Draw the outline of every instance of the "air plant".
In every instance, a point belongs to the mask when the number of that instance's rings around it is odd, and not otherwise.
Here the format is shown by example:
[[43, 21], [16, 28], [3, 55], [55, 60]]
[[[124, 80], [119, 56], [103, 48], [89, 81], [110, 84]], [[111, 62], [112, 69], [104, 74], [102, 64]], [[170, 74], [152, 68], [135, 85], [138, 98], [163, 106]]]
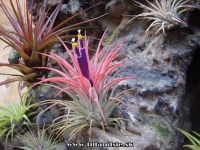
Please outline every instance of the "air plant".
[[147, 2], [150, 6], [147, 6], [141, 3], [134, 0], [132, 1], [136, 2], [142, 8], [148, 11], [135, 16], [134, 18], [129, 21], [129, 22], [136, 18], [145, 19], [152, 22], [146, 30], [144, 34], [144, 38], [151, 28], [153, 33], [154, 31], [156, 36], [161, 30], [166, 36], [166, 34], [165, 30], [170, 30], [175, 28], [181, 25], [182, 24], [186, 26], [188, 25], [184, 22], [184, 21], [180, 19], [180, 15], [184, 12], [186, 11], [193, 6], [189, 5], [186, 5], [187, 2], [189, 2], [189, 0], [155, 0], [152, 2], [146, 0]]
[[38, 104], [31, 104], [31, 99], [28, 99], [28, 97], [29, 91], [22, 96], [22, 99], [19, 104], [15, 104], [17, 103], [11, 101], [7, 101], [7, 107], [3, 106], [0, 106], [0, 137], [5, 137], [6, 135], [6, 144], [8, 139], [9, 135], [13, 141], [14, 133], [16, 132], [20, 130], [18, 129], [22, 129], [22, 127], [27, 125], [31, 125], [29, 118], [37, 112], [32, 110], [32, 108], [36, 106]]
[[[113, 60], [117, 57], [122, 53], [123, 43], [121, 42], [115, 46], [110, 48], [105, 52], [105, 48], [101, 49], [101, 45], [106, 32], [103, 35], [98, 45], [96, 52], [93, 57], [89, 59], [88, 49], [89, 39], [85, 38], [85, 42], [83, 42], [82, 36], [79, 29], [78, 39], [78, 43], [75, 42], [75, 39], [72, 39], [72, 45], [74, 54], [71, 52], [61, 39], [60, 40], [64, 46], [70, 57], [72, 59], [73, 65], [70, 64], [65, 60], [55, 54], [51, 53], [49, 54], [51, 55], [41, 54], [49, 57], [57, 62], [61, 66], [62, 71], [51, 68], [45, 67], [39, 67], [39, 69], [45, 69], [50, 70], [57, 73], [61, 77], [55, 77], [43, 79], [34, 85], [43, 84], [47, 82], [55, 83], [50, 85], [61, 90], [57, 93], [65, 92], [71, 97], [72, 101], [62, 100], [54, 100], [44, 101], [44, 104], [49, 103], [54, 103], [46, 109], [44, 111], [57, 104], [60, 104], [64, 106], [63, 109], [67, 110], [67, 114], [66, 114], [55, 119], [53, 126], [58, 132], [58, 136], [64, 135], [65, 133], [69, 134], [70, 139], [83, 130], [93, 127], [99, 127], [104, 129], [111, 125], [120, 125], [119, 120], [123, 118], [112, 118], [111, 115], [112, 111], [116, 108], [119, 103], [122, 103], [127, 106], [127, 105], [118, 98], [119, 95], [115, 96], [114, 92], [116, 84], [123, 80], [132, 79], [136, 77], [134, 76], [117, 78], [118, 73], [125, 68], [121, 66], [126, 63], [129, 60], [123, 60], [114, 63]], [[117, 71], [114, 74], [113, 71]], [[122, 68], [119, 69], [120, 65]]]
[[49, 133], [48, 133], [46, 129], [42, 128], [41, 130], [38, 126], [37, 129], [37, 131], [34, 130], [34, 128], [30, 128], [29, 126], [29, 131], [23, 131], [23, 134], [17, 134], [17, 138], [20, 139], [23, 144], [23, 146], [19, 147], [20, 149], [29, 150], [43, 150], [41, 149], [48, 150], [53, 150], [57, 148], [58, 146], [58, 141], [55, 140], [53, 136], [54, 135], [53, 132]]
[[0, 66], [5, 66], [13, 68], [17, 70], [23, 74], [17, 77], [1, 82], [0, 85], [6, 84], [11, 82], [20, 81], [19, 87], [21, 87], [22, 81], [27, 81], [23, 82], [24, 86], [28, 86], [33, 83], [38, 81], [38, 78], [41, 78], [45, 73], [45, 71], [38, 68], [33, 67], [45, 67], [47, 64], [47, 57], [44, 55], [38, 55], [37, 51], [38, 52], [43, 53], [48, 53], [56, 42], [59, 42], [57, 36], [61, 36], [61, 38], [65, 39], [70, 37], [69, 35], [63, 36], [63, 33], [65, 33], [75, 29], [75, 27], [81, 24], [94, 20], [93, 19], [83, 22], [78, 23], [64, 27], [63, 26], [72, 19], [79, 15], [82, 11], [71, 17], [70, 17], [54, 27], [54, 23], [57, 16], [62, 5], [63, 0], [61, 0], [57, 6], [52, 13], [48, 15], [51, 5], [47, 5], [49, 0], [45, 1], [43, 7], [39, 8], [36, 13], [36, 17], [33, 22], [33, 6], [34, 0], [32, 0], [31, 5], [29, 10], [28, 6], [28, 0], [25, 0], [25, 3], [23, 7], [20, 4], [19, 0], [16, 0], [16, 7], [14, 4], [13, 0], [10, 0], [11, 9], [8, 8], [3, 0], [0, 0], [0, 7], [2, 11], [8, 19], [8, 23], [9, 29], [0, 26], [0, 39], [6, 43], [20, 54], [22, 60], [18, 64], [0, 63]]
[[[184, 145], [184, 147], [187, 147], [193, 150], [200, 150], [200, 138], [200, 134], [197, 133], [193, 131], [193, 132], [196, 136], [196, 137], [190, 134], [183, 130], [179, 129], [178, 130], [188, 138], [192, 144], [188, 145], [190, 144]], [[195, 138], [198, 137], [199, 139]]]

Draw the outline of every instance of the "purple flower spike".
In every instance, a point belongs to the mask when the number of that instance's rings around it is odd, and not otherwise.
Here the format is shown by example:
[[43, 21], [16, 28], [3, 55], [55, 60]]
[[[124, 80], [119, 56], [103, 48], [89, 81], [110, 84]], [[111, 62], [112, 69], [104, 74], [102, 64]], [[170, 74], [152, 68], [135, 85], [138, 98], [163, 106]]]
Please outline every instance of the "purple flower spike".
[[93, 86], [93, 82], [90, 78], [89, 68], [88, 66], [87, 57], [85, 52], [84, 43], [83, 45], [82, 35], [80, 33], [81, 30], [78, 30], [78, 38], [79, 46], [76, 42], [75, 44], [75, 40], [73, 37], [72, 42], [72, 47], [73, 47], [76, 54], [76, 57], [81, 71], [82, 75], [90, 81], [91, 85], [92, 86]]

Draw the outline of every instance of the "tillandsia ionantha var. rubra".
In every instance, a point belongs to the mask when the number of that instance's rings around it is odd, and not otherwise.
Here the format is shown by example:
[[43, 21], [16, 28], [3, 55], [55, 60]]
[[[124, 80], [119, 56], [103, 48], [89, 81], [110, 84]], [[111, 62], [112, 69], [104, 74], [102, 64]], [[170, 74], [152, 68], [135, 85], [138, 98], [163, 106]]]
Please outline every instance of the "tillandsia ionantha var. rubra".
[[[63, 33], [65, 33], [75, 29], [78, 30], [74, 27], [93, 20], [99, 18], [99, 17], [83, 22], [78, 23], [64, 27], [63, 26], [72, 19], [74, 18], [82, 12], [86, 10], [81, 11], [74, 16], [70, 17], [54, 27], [54, 23], [57, 16], [62, 5], [63, 0], [61, 0], [57, 6], [52, 13], [48, 16], [51, 5], [48, 5], [48, 0], [45, 1], [43, 7], [39, 8], [36, 13], [36, 17], [33, 22], [33, 18], [32, 14], [34, 13], [33, 8], [34, 4], [34, 0], [32, 0], [29, 8], [28, 4], [28, 0], [24, 0], [24, 6], [21, 6], [19, 0], [15, 0], [16, 4], [15, 6], [14, 0], [10, 0], [11, 9], [8, 8], [3, 0], [0, 0], [0, 8], [7, 18], [8, 22], [7, 23], [8, 29], [0, 25], [0, 39], [6, 43], [20, 54], [21, 60], [18, 64], [0, 63], [0, 66], [7, 66], [15, 69], [21, 72], [23, 75], [18, 76], [17, 78], [13, 78], [0, 83], [1, 85], [16, 81], [21, 81], [19, 85], [20, 88], [23, 80], [25, 86], [35, 82], [45, 74], [45, 70], [43, 70], [33, 67], [45, 67], [47, 64], [47, 57], [44, 55], [40, 55], [37, 53], [48, 53], [55, 43], [59, 41], [57, 37], [58, 36], [65, 39], [70, 37], [70, 35], [63, 36]], [[93, 7], [97, 5], [91, 6]]]
[[144, 36], [145, 37], [149, 30], [152, 29], [153, 33], [155, 30], [155, 35], [156, 35], [161, 31], [163, 31], [164, 35], [166, 35], [165, 30], [170, 30], [180, 26], [180, 24], [187, 26], [187, 24], [179, 18], [182, 13], [186, 11], [190, 8], [192, 8], [194, 7], [190, 5], [186, 5], [187, 2], [189, 2], [189, 0], [153, 0], [153, 2], [146, 0], [150, 6], [147, 6], [135, 0], [132, 1], [136, 2], [142, 8], [148, 11], [135, 16], [134, 18], [129, 21], [129, 22], [135, 18], [146, 19], [150, 21], [153, 21], [150, 25], [146, 30]]
[[[93, 126], [104, 128], [112, 124], [113, 125], [120, 124], [118, 120], [122, 118], [112, 118], [110, 117], [113, 110], [117, 107], [118, 103], [122, 103], [125, 105], [118, 97], [119, 96], [114, 96], [114, 90], [117, 83], [124, 80], [136, 78], [134, 76], [118, 78], [116, 77], [121, 70], [126, 67], [121, 66], [126, 63], [129, 60], [124, 60], [114, 63], [113, 60], [122, 53], [123, 43], [121, 42], [115, 46], [109, 48], [105, 53], [105, 48], [101, 49], [101, 45], [106, 32], [103, 35], [98, 45], [96, 52], [93, 57], [89, 60], [88, 47], [89, 39], [85, 38], [85, 43], [79, 30], [78, 39], [78, 43], [75, 42], [75, 39], [72, 39], [72, 45], [74, 54], [70, 51], [66, 45], [62, 42], [71, 59], [72, 59], [73, 65], [69, 64], [66, 60], [52, 53], [50, 55], [42, 54], [51, 58], [58, 62], [62, 70], [62, 71], [53, 68], [43, 67], [39, 67], [39, 69], [45, 69], [50, 70], [57, 73], [61, 77], [55, 77], [43, 79], [34, 85], [50, 82], [55, 83], [52, 86], [61, 90], [58, 94], [62, 92], [66, 92], [72, 99], [72, 101], [58, 100], [51, 100], [43, 102], [46, 103], [55, 103], [49, 107], [51, 107], [59, 103], [60, 104], [65, 105], [63, 109], [68, 110], [68, 113], [55, 119], [53, 125], [58, 131], [60, 136], [68, 132], [71, 138], [72, 137], [81, 131], [87, 128], [91, 128]], [[120, 66], [123, 68], [119, 69]], [[117, 68], [120, 70], [116, 70]], [[116, 71], [116, 73], [112, 72]]]

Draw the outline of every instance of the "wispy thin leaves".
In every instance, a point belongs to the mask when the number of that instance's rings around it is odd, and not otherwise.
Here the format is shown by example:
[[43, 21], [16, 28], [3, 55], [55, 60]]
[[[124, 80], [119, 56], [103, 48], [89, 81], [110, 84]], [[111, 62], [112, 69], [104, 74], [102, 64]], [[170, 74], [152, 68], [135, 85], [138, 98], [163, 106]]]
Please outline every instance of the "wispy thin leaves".
[[155, 0], [152, 2], [146, 0], [149, 5], [150, 6], [147, 6], [135, 0], [132, 0], [135, 2], [142, 8], [147, 11], [145, 12], [135, 16], [134, 18], [129, 21], [129, 22], [136, 18], [145, 19], [152, 22], [146, 30], [144, 34], [144, 38], [150, 29], [155, 33], [156, 36], [161, 30], [166, 36], [166, 30], [170, 30], [175, 28], [182, 24], [186, 26], [188, 25], [184, 22], [184, 21], [180, 19], [180, 15], [184, 12], [193, 7], [194, 6], [189, 5], [185, 5], [190, 1], [188, 0]]

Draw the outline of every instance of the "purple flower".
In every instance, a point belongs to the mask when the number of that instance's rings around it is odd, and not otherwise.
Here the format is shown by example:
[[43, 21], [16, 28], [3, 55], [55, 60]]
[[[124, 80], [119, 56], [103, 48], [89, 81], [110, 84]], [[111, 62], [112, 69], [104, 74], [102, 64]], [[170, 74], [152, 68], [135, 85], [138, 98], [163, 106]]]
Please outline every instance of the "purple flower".
[[88, 68], [88, 63], [85, 51], [85, 49], [82, 38], [83, 38], [81, 34], [80, 35], [81, 30], [78, 30], [78, 44], [75, 42], [75, 38], [72, 39], [72, 48], [73, 48], [76, 55], [76, 58], [78, 62], [82, 75], [83, 76], [89, 80], [91, 84], [91, 86], [93, 86], [93, 82], [90, 77], [89, 66]]

